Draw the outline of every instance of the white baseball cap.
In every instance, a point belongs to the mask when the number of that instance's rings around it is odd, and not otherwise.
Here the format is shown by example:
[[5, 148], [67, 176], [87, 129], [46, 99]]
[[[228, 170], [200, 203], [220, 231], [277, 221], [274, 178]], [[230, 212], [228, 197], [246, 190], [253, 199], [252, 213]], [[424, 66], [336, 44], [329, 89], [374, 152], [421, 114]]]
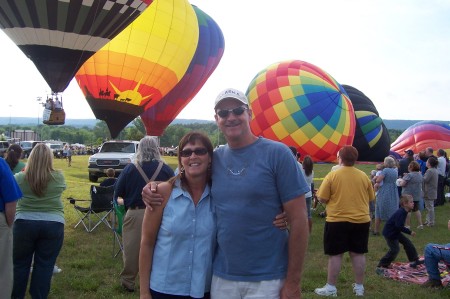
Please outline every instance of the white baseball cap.
[[219, 103], [223, 100], [228, 98], [232, 98], [237, 100], [246, 105], [248, 105], [248, 100], [244, 93], [238, 90], [232, 88], [228, 88], [219, 93], [215, 101], [215, 105], [214, 108], [216, 108]]

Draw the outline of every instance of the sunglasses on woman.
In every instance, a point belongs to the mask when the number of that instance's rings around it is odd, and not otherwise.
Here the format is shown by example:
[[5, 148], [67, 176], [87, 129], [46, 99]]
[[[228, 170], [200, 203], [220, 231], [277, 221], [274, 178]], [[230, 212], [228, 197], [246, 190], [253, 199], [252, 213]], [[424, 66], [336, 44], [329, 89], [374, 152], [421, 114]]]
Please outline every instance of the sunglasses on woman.
[[249, 108], [242, 106], [232, 109], [221, 109], [216, 112], [221, 118], [225, 118], [229, 116], [230, 113], [232, 113], [236, 116], [242, 115], [246, 109], [247, 111], [248, 109]]
[[183, 150], [180, 152], [180, 156], [183, 157], [189, 157], [193, 154], [191, 153], [195, 153], [196, 156], [202, 156], [208, 153], [208, 150], [205, 148], [197, 148], [193, 150], [189, 149]]

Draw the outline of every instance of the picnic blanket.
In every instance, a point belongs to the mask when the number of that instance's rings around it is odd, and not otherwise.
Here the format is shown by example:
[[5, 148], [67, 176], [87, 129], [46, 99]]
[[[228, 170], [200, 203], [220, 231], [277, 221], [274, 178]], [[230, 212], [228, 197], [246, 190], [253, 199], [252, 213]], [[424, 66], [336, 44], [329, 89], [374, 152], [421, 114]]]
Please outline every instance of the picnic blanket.
[[[394, 262], [389, 269], [384, 270], [384, 277], [391, 279], [409, 283], [420, 284], [425, 283], [428, 279], [426, 268], [424, 264], [417, 266], [417, 268], [413, 268], [409, 266], [409, 263]], [[439, 269], [441, 273], [441, 281], [444, 286], [450, 283], [450, 275], [449, 271], [447, 267], [444, 263], [439, 263]]]

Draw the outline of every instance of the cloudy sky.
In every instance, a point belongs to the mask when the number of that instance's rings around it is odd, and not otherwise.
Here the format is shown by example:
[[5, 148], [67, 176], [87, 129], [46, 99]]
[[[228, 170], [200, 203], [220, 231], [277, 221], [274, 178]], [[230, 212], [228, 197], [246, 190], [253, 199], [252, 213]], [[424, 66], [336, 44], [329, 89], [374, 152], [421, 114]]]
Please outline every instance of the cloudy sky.
[[[374, 103], [383, 119], [428, 120], [450, 120], [449, 96], [450, 90], [450, 1], [446, 0], [283, 0], [278, 1], [258, 0], [229, 0], [225, 1], [191, 0], [196, 5], [215, 20], [222, 29], [225, 40], [225, 52], [220, 64], [199, 93], [177, 118], [213, 120], [213, 102], [217, 94], [226, 87], [233, 87], [245, 91], [254, 76], [270, 64], [286, 60], [303, 60], [322, 68], [342, 84], [351, 85], [366, 94]], [[42, 111], [36, 100], [37, 96], [44, 97], [51, 91], [34, 66], [4, 33], [0, 31], [0, 43], [2, 47], [0, 58], [0, 83], [4, 105], [0, 110], [0, 116], [16, 116], [37, 117]], [[66, 118], [95, 118], [74, 79], [63, 94]]]

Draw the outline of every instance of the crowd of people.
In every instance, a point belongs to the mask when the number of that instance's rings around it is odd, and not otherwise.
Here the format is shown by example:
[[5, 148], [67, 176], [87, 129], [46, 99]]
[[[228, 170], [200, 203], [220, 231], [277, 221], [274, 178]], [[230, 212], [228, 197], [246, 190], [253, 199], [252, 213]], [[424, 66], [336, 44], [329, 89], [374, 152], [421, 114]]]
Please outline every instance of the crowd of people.
[[[123, 204], [126, 210], [123, 225], [123, 269], [120, 275], [121, 286], [127, 291], [134, 292], [139, 273], [140, 298], [231, 298], [301, 298], [303, 268], [312, 227], [311, 204], [314, 188], [314, 163], [310, 156], [301, 157], [295, 148], [254, 135], [249, 128], [252, 114], [247, 97], [240, 91], [230, 88], [221, 92], [215, 100], [215, 119], [228, 144], [215, 149], [206, 134], [194, 131], [183, 136], [178, 146], [178, 167], [175, 172], [162, 160], [156, 138], [147, 136], [141, 139], [135, 161], [127, 166], [117, 180], [113, 168], [107, 171], [108, 178], [101, 185], [114, 185], [116, 204]], [[323, 249], [328, 258], [326, 285], [314, 289], [316, 294], [322, 296], [338, 296], [337, 284], [345, 253], [349, 253], [354, 276], [353, 294], [364, 297], [364, 284], [369, 237], [380, 235], [381, 224], [385, 222], [382, 233], [390, 250], [378, 262], [377, 274], [390, 266], [399, 253], [399, 243], [404, 246], [411, 268], [425, 263], [430, 280], [423, 286], [442, 287], [437, 264], [443, 259], [450, 263], [450, 245], [428, 244], [425, 249], [425, 259], [421, 260], [412, 242], [405, 234], [413, 235], [411, 213], [415, 215], [417, 229], [432, 228], [436, 222], [434, 208], [445, 203], [444, 191], [448, 162], [445, 151], [439, 149], [435, 158], [432, 148], [415, 156], [413, 150], [406, 150], [404, 158], [399, 161], [389, 155], [370, 177], [355, 167], [359, 152], [352, 146], [343, 146], [337, 153], [338, 163], [325, 177], [316, 194], [319, 201], [327, 206], [323, 236]], [[0, 250], [1, 254], [0, 289], [16, 298], [24, 298], [30, 280], [29, 292], [33, 298], [47, 298], [55, 263], [64, 239], [64, 216], [61, 195], [66, 186], [62, 172], [54, 169], [51, 150], [43, 144], [38, 144], [32, 151], [26, 165], [20, 161], [20, 149], [12, 147], [5, 162], [0, 158]], [[426, 221], [422, 223], [423, 206], [426, 210]]]

